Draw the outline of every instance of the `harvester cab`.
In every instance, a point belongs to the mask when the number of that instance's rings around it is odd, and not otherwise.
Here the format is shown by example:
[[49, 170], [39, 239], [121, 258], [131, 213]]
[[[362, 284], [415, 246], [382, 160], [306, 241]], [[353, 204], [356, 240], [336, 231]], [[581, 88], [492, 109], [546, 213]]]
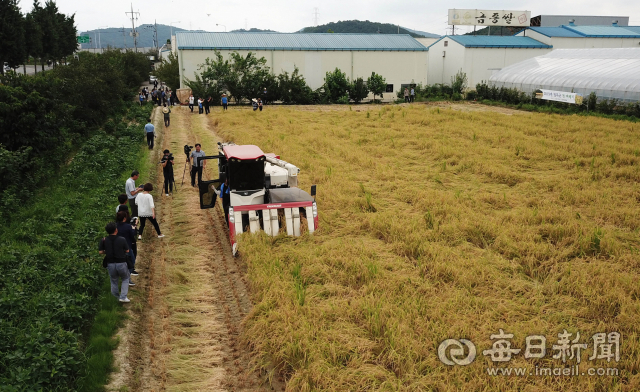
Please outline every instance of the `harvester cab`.
[[299, 167], [282, 160], [276, 154], [266, 154], [256, 145], [236, 145], [232, 143], [218, 143], [219, 155], [200, 158], [206, 160], [217, 160], [218, 178], [210, 181], [203, 181], [200, 185], [200, 207], [204, 209], [214, 207], [222, 184], [226, 177], [230, 189], [228, 223], [231, 243], [234, 255], [237, 249], [236, 236], [246, 231], [255, 233], [262, 229], [269, 235], [276, 236], [282, 227], [288, 235], [300, 236], [303, 231], [312, 233], [318, 229], [318, 217], [315, 196], [316, 186], [312, 185], [310, 194], [298, 188]]

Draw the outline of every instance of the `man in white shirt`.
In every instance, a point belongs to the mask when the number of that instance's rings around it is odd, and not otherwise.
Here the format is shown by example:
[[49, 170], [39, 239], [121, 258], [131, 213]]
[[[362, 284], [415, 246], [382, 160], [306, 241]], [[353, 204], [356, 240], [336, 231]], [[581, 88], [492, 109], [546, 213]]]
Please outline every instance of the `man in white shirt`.
[[142, 186], [136, 188], [135, 182], [139, 177], [139, 173], [136, 169], [132, 173], [130, 178], [126, 180], [125, 189], [129, 204], [131, 208], [131, 216], [138, 216], [138, 209], [135, 200], [138, 192], [142, 192]]
[[193, 112], [194, 100], [193, 94], [191, 94], [188, 99], [189, 105], [189, 109], [190, 107], [191, 112]]

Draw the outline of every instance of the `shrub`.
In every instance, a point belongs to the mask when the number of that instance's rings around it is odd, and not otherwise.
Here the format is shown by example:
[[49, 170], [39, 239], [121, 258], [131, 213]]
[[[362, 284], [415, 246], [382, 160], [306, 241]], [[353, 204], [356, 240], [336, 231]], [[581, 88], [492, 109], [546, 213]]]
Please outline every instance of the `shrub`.
[[345, 73], [336, 68], [333, 72], [327, 72], [325, 78], [324, 91], [328, 98], [328, 101], [332, 103], [337, 103], [340, 98], [348, 94], [349, 86], [349, 82], [346, 77]]

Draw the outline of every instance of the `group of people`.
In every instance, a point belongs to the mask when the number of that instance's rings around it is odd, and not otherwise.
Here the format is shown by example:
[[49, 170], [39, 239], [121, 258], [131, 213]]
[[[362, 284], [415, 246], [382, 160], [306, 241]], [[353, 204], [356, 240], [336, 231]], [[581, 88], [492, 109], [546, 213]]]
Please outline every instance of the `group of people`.
[[118, 196], [119, 204], [116, 208], [116, 217], [114, 222], [109, 223], [104, 227], [108, 235], [101, 239], [98, 246], [99, 253], [105, 255], [103, 266], [107, 269], [111, 283], [111, 292], [120, 302], [129, 303], [128, 292], [130, 286], [135, 286], [135, 283], [131, 280], [131, 276], [138, 276], [135, 266], [138, 252], [137, 247], [137, 240], [141, 240], [147, 219], [153, 225], [159, 238], [164, 238], [156, 219], [155, 205], [151, 193], [154, 187], [150, 182], [136, 187], [136, 181], [139, 177], [139, 172], [134, 170], [125, 184], [125, 193]]
[[406, 103], [409, 103], [414, 102], [415, 98], [415, 91], [414, 87], [411, 87], [410, 92], [408, 88], [405, 88], [404, 91], [404, 98]]
[[161, 86], [159, 89], [157, 80], [154, 80], [154, 86], [151, 91], [145, 85], [139, 93], [139, 102], [141, 106], [145, 103], [149, 101], [149, 96], [151, 96], [151, 100], [154, 105], [162, 106], [165, 105], [174, 106], [179, 102], [176, 93], [168, 88]]

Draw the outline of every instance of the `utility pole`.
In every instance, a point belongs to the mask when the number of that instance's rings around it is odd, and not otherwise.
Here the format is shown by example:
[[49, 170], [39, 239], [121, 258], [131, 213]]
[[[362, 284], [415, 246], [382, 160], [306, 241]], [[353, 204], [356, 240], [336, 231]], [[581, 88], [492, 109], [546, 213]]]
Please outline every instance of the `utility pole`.
[[125, 33], [124, 24], [122, 28], [122, 29], [117, 32], [121, 32], [123, 35], [123, 47], [126, 51], [127, 46], [126, 45], [126, 37]]
[[134, 49], [137, 54], [137, 42], [138, 32], [136, 32], [135, 27], [134, 19], [137, 20], [140, 13], [138, 12], [134, 12], [131, 3], [131, 11], [129, 12], [125, 12], [125, 14], [131, 14], [132, 29], [130, 34], [133, 38], [134, 44]]

